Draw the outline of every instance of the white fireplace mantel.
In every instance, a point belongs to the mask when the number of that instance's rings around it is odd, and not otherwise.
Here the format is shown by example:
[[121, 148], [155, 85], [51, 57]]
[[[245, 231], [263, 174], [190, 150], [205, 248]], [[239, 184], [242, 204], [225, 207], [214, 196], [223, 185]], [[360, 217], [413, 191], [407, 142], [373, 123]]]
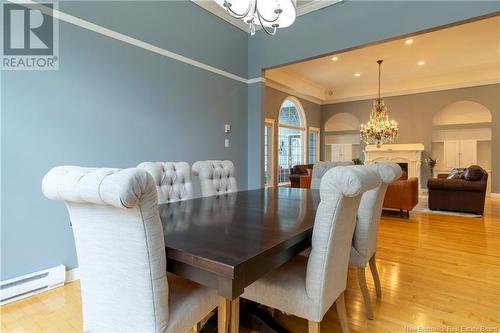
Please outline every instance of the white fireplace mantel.
[[424, 144], [384, 144], [379, 148], [375, 145], [367, 145], [365, 148], [365, 164], [370, 164], [380, 162], [408, 163], [408, 177], [415, 177], [420, 178], [421, 172], [421, 166], [422, 152], [424, 149]]

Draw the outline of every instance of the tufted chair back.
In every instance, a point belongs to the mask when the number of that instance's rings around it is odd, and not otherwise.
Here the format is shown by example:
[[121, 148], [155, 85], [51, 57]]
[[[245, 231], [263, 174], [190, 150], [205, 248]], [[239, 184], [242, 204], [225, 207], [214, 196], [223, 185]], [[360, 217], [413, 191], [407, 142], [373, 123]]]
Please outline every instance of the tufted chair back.
[[55, 167], [47, 173], [42, 182], [42, 191], [48, 199], [65, 201], [71, 219], [78, 259], [80, 274], [84, 328], [84, 332], [165, 332], [168, 320], [168, 291], [164, 237], [163, 231], [159, 216], [155, 183], [150, 174], [143, 170], [135, 168], [130, 169], [90, 168], [71, 166]]
[[156, 185], [158, 197], [158, 203], [160, 204], [186, 200], [193, 198], [193, 187], [191, 175], [191, 169], [188, 163], [184, 162], [142, 162], [137, 167], [145, 170], [152, 175]]
[[310, 188], [313, 189], [320, 189], [320, 186], [321, 180], [324, 174], [330, 169], [334, 167], [341, 166], [345, 166], [352, 165], [353, 163], [349, 161], [319, 161], [314, 164], [312, 173], [311, 178], [311, 184]]
[[317, 210], [313, 230], [311, 252], [308, 259], [306, 275], [306, 295], [319, 305], [314, 314], [315, 321], [321, 321], [326, 312], [345, 289], [349, 262], [349, 254], [356, 222], [356, 216], [360, 202], [363, 193], [380, 185], [380, 179], [376, 173], [367, 168], [359, 166], [339, 166], [326, 171], [320, 186], [320, 203]]
[[237, 185], [234, 166], [232, 162], [227, 160], [224, 161], [212, 160], [200, 161], [194, 163], [192, 168], [194, 176], [199, 176], [202, 194], [204, 197], [224, 194], [228, 193], [237, 192]]
[[401, 177], [402, 171], [400, 166], [395, 163], [376, 163], [364, 167], [373, 171], [378, 175], [382, 182], [378, 187], [364, 193], [362, 197], [357, 216], [357, 223], [352, 243], [350, 259], [350, 264], [362, 268], [366, 267], [371, 257], [375, 254], [377, 245], [378, 235], [378, 226], [380, 221], [384, 199], [388, 185]]

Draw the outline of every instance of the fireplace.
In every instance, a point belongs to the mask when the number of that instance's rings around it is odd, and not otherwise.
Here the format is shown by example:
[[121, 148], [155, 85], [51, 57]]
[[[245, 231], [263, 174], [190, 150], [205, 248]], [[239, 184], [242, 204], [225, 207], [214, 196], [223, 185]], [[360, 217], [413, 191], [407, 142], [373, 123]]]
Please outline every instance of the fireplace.
[[421, 171], [420, 173], [421, 167], [422, 152], [425, 147], [421, 144], [385, 144], [378, 148], [374, 145], [367, 145], [365, 148], [365, 163], [368, 164], [380, 162], [393, 162], [399, 164], [403, 170], [407, 172], [408, 177], [416, 177], [420, 179]]
[[408, 163], [404, 162], [398, 162], [397, 164], [401, 167], [402, 171], [407, 173], [408, 175]]

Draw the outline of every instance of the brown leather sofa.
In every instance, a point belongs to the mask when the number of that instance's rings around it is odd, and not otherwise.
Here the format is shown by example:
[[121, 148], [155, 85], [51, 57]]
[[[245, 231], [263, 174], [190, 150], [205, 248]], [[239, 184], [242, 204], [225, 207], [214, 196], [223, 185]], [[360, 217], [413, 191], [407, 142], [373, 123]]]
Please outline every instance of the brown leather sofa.
[[405, 211], [409, 213], [418, 203], [418, 189], [419, 185], [418, 178], [414, 177], [408, 178], [407, 174], [404, 171], [402, 177], [398, 180], [392, 183], [388, 186], [384, 200], [383, 207], [385, 209], [399, 209], [401, 214]]
[[482, 215], [484, 211], [485, 200], [487, 185], [488, 173], [478, 166], [472, 166], [467, 169], [473, 168], [475, 169], [479, 168], [482, 170], [482, 174], [478, 180], [468, 180], [463, 178], [459, 179], [447, 179], [447, 175], [440, 175], [436, 178], [429, 179], [427, 184], [429, 196], [428, 204], [430, 210], [444, 210], [457, 211], [477, 214]]
[[302, 165], [296, 165], [291, 168], [289, 179], [290, 177], [291, 187], [300, 188], [309, 188], [311, 183], [311, 175], [313, 167], [313, 164], [306, 164]]

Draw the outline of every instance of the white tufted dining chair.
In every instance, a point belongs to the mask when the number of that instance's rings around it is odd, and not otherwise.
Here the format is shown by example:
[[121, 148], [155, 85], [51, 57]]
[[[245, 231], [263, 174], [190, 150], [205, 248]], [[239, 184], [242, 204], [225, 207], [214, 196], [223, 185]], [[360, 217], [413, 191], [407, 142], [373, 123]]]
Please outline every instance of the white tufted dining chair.
[[192, 168], [194, 176], [199, 176], [200, 180], [201, 190], [203, 197], [237, 192], [237, 185], [234, 166], [232, 162], [227, 160], [223, 161], [213, 160], [208, 160], [206, 161], [198, 161], [193, 164]]
[[365, 275], [365, 268], [369, 263], [375, 286], [377, 297], [381, 298], [381, 288], [380, 281], [376, 265], [375, 255], [377, 246], [378, 234], [378, 228], [381, 216], [384, 199], [388, 185], [401, 177], [402, 171], [400, 166], [395, 163], [378, 163], [366, 166], [366, 168], [376, 172], [379, 176], [382, 182], [378, 187], [364, 193], [362, 197], [358, 211], [357, 222], [353, 239], [350, 256], [350, 265], [357, 267], [358, 282], [363, 296], [367, 319], [373, 319], [373, 312]]
[[137, 169], [86, 168], [73, 166], [62, 166], [53, 169], [47, 173], [42, 182], [42, 189], [45, 196], [50, 199], [64, 201], [69, 212], [75, 240], [80, 273], [84, 332], [162, 332], [175, 333], [186, 332], [218, 306], [217, 292], [192, 282], [166, 273], [166, 263], [164, 235], [158, 212], [157, 195], [154, 180], [145, 170]]
[[314, 225], [312, 239], [312, 250], [309, 257], [298, 256], [275, 270], [267, 274], [246, 288], [242, 297], [305, 319], [309, 320], [309, 333], [320, 333], [320, 323], [328, 309], [335, 303], [343, 333], [350, 331], [347, 319], [344, 298], [349, 260], [349, 255], [359, 204], [363, 193], [380, 185], [380, 178], [371, 170], [358, 166], [339, 166], [326, 172], [321, 183], [320, 192], [320, 203], [317, 210]]
[[141, 162], [137, 167], [145, 170], [152, 175], [157, 189], [158, 199], [158, 203], [161, 204], [193, 199], [193, 186], [191, 174], [191, 168], [188, 163], [184, 162]]
[[319, 189], [320, 187], [321, 180], [324, 174], [330, 169], [334, 167], [341, 166], [345, 166], [352, 165], [353, 163], [349, 161], [319, 161], [314, 164], [312, 173], [311, 178], [311, 183], [310, 188], [313, 189]]

